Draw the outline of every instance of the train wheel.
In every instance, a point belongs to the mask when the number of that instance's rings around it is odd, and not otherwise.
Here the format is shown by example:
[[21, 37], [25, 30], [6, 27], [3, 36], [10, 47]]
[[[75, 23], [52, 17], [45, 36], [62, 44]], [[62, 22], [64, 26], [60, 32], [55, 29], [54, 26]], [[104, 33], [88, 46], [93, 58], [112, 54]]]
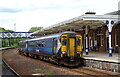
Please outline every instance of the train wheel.
[[41, 57], [44, 59], [42, 60], [45, 60], [45, 56]]
[[58, 59], [57, 61], [57, 65], [60, 66], [61, 66], [61, 60]]
[[32, 56], [29, 52], [28, 56], [31, 58], [32, 58]]
[[37, 59], [37, 55], [33, 55], [33, 58], [36, 59]]
[[21, 53], [22, 56], [23, 54], [23, 52], [19, 52]]
[[38, 59], [42, 60], [42, 55], [41, 57], [39, 54]]
[[30, 53], [26, 53], [27, 58], [29, 55], [28, 54]]
[[21, 52], [19, 51], [18, 52], [21, 56]]
[[25, 56], [25, 52], [23, 52], [24, 57]]
[[24, 55], [27, 56], [27, 54], [28, 53], [24, 52]]

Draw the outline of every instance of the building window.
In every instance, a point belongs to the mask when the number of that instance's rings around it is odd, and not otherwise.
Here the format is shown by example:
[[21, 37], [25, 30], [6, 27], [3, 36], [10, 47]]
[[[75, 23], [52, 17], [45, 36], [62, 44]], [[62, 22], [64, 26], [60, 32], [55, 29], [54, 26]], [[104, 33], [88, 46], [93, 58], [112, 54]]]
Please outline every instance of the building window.
[[103, 36], [101, 35], [100, 39], [101, 37], [101, 46], [103, 46]]
[[119, 33], [118, 29], [115, 29], [115, 45], [118, 46], [118, 36], [119, 38], [118, 31]]

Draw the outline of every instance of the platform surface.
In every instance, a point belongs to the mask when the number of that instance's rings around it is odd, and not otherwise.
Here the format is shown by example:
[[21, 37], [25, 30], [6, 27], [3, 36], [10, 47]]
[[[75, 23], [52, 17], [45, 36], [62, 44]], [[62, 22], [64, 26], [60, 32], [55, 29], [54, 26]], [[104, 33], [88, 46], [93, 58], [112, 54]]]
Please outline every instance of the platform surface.
[[86, 59], [100, 60], [103, 61], [113, 62], [120, 63], [120, 53], [113, 53], [111, 58], [110, 56], [109, 58], [109, 53], [107, 52], [98, 52], [93, 51], [89, 52], [89, 53], [87, 56], [85, 52], [83, 52], [83, 58]]

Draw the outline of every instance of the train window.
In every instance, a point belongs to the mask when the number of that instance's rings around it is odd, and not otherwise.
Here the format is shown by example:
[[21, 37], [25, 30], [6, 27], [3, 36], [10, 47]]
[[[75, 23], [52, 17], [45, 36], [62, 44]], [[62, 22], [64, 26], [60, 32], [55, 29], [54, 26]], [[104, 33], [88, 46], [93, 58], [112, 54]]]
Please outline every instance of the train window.
[[35, 42], [29, 42], [29, 44], [28, 42], [29, 46], [34, 47], [36, 45]]
[[28, 46], [30, 46], [30, 42], [28, 42]]
[[66, 45], [67, 44], [67, 40], [65, 39], [62, 40], [62, 45]]
[[24, 43], [23, 41], [22, 46], [25, 46], [25, 42]]
[[42, 47], [45, 47], [45, 41], [42, 41]]
[[39, 42], [37, 40], [35, 43], [36, 47], [39, 47]]
[[39, 41], [41, 42], [37, 42], [37, 46], [40, 47], [45, 47], [45, 41]]
[[77, 39], [77, 45], [80, 46], [80, 39]]
[[43, 47], [43, 44], [41, 43], [40, 42], [39, 47]]
[[62, 36], [62, 38], [68, 38], [66, 36]]

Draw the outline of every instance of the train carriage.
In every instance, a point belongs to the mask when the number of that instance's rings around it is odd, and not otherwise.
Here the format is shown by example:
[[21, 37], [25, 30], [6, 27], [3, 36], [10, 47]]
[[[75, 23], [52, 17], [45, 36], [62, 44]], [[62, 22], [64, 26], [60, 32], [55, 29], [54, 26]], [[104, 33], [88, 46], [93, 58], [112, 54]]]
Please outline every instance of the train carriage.
[[25, 54], [25, 55], [34, 57], [50, 61], [52, 61], [58, 64], [62, 64], [70, 66], [75, 66], [81, 64], [82, 64], [82, 36], [74, 32], [64, 32], [56, 34], [55, 34], [42, 37], [33, 39], [25, 40], [26, 41], [21, 41], [20, 40], [18, 49], [20, 54]]

